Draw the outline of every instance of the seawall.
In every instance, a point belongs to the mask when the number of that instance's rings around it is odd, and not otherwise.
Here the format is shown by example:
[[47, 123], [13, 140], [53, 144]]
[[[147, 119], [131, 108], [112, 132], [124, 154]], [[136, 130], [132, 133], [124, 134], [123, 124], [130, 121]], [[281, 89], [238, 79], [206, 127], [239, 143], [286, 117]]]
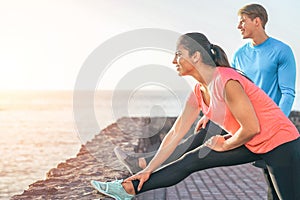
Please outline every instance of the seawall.
[[[147, 118], [141, 117], [139, 118], [121, 118], [103, 130], [90, 141], [83, 145], [76, 157], [69, 159], [62, 163], [60, 163], [54, 168], [48, 171], [45, 180], [39, 180], [31, 184], [22, 194], [13, 196], [11, 200], [56, 199], [77, 199], [83, 200], [100, 199], [106, 199], [106, 197], [98, 193], [91, 187], [90, 180], [108, 180], [124, 178], [130, 175], [126, 169], [117, 159], [114, 154], [113, 150], [115, 146], [119, 146], [129, 152], [143, 152], [159, 145], [161, 139], [167, 132], [175, 121], [176, 117], [160, 118]], [[152, 137], [154, 132], [159, 133]]]

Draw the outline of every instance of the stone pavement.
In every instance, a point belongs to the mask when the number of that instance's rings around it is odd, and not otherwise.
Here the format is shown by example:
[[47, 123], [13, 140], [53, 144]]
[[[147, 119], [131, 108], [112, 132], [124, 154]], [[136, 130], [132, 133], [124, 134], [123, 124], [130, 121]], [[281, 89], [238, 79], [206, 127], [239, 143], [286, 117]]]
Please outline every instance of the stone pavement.
[[250, 164], [245, 164], [243, 165], [214, 168], [195, 173], [185, 179], [185, 180], [174, 186], [147, 192], [138, 196], [136, 199], [141, 200], [215, 200], [261, 200], [267, 198], [267, 187], [261, 169], [255, 167]]

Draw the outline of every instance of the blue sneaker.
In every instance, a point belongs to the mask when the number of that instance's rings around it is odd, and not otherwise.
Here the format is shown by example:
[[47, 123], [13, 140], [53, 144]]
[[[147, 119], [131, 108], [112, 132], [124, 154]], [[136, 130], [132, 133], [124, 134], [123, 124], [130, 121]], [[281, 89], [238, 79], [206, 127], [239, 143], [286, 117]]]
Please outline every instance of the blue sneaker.
[[110, 182], [104, 182], [96, 181], [92, 180], [91, 182], [92, 186], [96, 189], [101, 193], [111, 197], [117, 200], [130, 200], [134, 198], [134, 195], [128, 194], [123, 187], [121, 183], [124, 181], [122, 180], [117, 180]]

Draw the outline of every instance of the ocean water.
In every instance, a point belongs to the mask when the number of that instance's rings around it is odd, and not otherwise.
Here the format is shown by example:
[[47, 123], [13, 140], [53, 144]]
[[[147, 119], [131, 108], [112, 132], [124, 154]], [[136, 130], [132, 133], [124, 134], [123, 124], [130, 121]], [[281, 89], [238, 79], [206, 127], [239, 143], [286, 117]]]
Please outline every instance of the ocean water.
[[[79, 99], [73, 99], [73, 93], [70, 91], [36, 91], [22, 92], [0, 92], [0, 184], [0, 200], [8, 199], [13, 195], [22, 193], [30, 184], [38, 180], [45, 179], [47, 171], [69, 158], [75, 157], [83, 143], [108, 125], [116, 121], [117, 118], [122, 116], [177, 116], [182, 108], [182, 103], [186, 97], [185, 92], [180, 95], [174, 93], [170, 93], [165, 91], [157, 92], [152, 91], [131, 93], [120, 93], [124, 98], [119, 97], [118, 92], [105, 91], [97, 92], [94, 96], [94, 106], [85, 105]], [[95, 117], [86, 115], [86, 111], [94, 110]], [[74, 106], [74, 102], [79, 102], [78, 109]], [[80, 97], [84, 98], [89, 95], [82, 94]], [[97, 120], [97, 126], [91, 122]], [[120, 98], [118, 102], [115, 98]], [[75, 114], [78, 118], [75, 120]]]

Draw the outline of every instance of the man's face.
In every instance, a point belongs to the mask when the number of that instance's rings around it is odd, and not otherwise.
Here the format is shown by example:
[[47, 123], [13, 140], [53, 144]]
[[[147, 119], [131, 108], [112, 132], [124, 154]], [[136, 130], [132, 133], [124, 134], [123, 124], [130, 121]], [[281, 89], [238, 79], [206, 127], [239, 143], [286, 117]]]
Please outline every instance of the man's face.
[[243, 39], [252, 38], [253, 38], [254, 34], [257, 29], [255, 28], [257, 27], [255, 21], [255, 19], [251, 20], [251, 18], [247, 15], [243, 14], [239, 16], [239, 20], [238, 27], [236, 28], [240, 29], [241, 33], [241, 34], [243, 37]]

